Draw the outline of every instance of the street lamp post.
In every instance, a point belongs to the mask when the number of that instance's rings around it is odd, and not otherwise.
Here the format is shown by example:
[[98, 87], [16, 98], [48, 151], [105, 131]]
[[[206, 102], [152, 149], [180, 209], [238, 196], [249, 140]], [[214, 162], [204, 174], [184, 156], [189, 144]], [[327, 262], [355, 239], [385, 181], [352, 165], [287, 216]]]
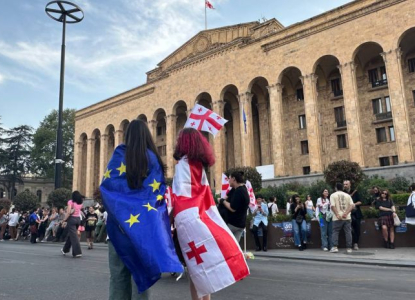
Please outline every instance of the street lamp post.
[[46, 5], [45, 10], [48, 16], [57, 21], [63, 23], [61, 53], [60, 80], [59, 105], [58, 116], [58, 121], [57, 136], [56, 147], [55, 170], [55, 189], [60, 188], [62, 184], [62, 163], [64, 163], [63, 159], [63, 135], [62, 131], [63, 111], [64, 82], [65, 60], [65, 46], [66, 24], [69, 23], [77, 23], [82, 21], [84, 17], [84, 13], [80, 7], [68, 1], [51, 1]]

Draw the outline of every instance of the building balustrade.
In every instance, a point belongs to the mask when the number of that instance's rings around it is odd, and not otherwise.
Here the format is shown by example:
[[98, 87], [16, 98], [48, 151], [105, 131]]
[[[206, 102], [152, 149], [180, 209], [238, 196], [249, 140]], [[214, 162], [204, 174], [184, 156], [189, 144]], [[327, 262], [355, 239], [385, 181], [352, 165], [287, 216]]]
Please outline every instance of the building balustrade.
[[380, 113], [376, 114], [376, 119], [377, 121], [382, 120], [392, 119], [392, 112], [386, 112], [384, 113]]
[[380, 79], [382, 80], [373, 81], [372, 84], [372, 88], [374, 88], [387, 85], [388, 84], [388, 80], [386, 79]]
[[346, 127], [347, 125], [347, 124], [346, 120], [340, 120], [342, 121], [337, 121], [337, 128]]

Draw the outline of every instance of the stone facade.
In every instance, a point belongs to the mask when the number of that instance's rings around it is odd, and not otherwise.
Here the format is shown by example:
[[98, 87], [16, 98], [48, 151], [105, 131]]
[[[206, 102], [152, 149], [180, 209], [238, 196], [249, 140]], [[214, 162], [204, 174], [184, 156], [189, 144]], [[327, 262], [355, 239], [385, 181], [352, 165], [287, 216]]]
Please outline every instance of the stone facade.
[[[24, 177], [22, 183], [16, 183], [15, 188], [16, 189], [15, 194], [16, 195], [28, 189], [31, 193], [36, 194], [42, 205], [46, 203], [48, 196], [54, 189], [54, 181], [49, 179], [40, 178]], [[7, 189], [2, 181], [2, 177], [0, 175], [0, 198], [6, 198], [11, 199], [10, 195], [7, 191]]]
[[[186, 120], [188, 113], [197, 102], [230, 120], [216, 138], [208, 137], [214, 148], [217, 162], [208, 172], [210, 182], [219, 191], [222, 171], [235, 166], [257, 166], [273, 164], [276, 177], [321, 173], [329, 163], [342, 159], [358, 162], [363, 168], [414, 162], [415, 142], [415, 78], [410, 59], [415, 57], [415, 20], [410, 12], [415, 11], [415, 2], [410, 0], [357, 0], [331, 11], [285, 28], [275, 19], [262, 23], [254, 22], [202, 31], [161, 62], [157, 68], [147, 73], [147, 83], [76, 112], [75, 138], [74, 187], [90, 197], [98, 185], [114, 146], [122, 143], [125, 130], [130, 120], [138, 118], [148, 123], [160, 153], [168, 167], [168, 177], [173, 177], [174, 165], [172, 155], [176, 137]], [[242, 118], [245, 112], [246, 124]]]

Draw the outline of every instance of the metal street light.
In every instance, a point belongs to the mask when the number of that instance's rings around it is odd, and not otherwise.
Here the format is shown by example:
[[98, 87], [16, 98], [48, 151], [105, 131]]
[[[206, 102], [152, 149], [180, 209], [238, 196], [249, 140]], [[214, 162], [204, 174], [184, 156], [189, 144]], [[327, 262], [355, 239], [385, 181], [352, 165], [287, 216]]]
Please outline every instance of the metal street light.
[[60, 81], [59, 104], [56, 150], [55, 169], [55, 189], [60, 188], [62, 184], [62, 164], [64, 161], [62, 160], [63, 152], [63, 135], [62, 131], [63, 109], [64, 82], [65, 60], [65, 45], [66, 23], [77, 23], [82, 21], [84, 17], [84, 13], [80, 7], [68, 1], [51, 1], [46, 5], [45, 10], [48, 16], [57, 21], [63, 23], [61, 54]]

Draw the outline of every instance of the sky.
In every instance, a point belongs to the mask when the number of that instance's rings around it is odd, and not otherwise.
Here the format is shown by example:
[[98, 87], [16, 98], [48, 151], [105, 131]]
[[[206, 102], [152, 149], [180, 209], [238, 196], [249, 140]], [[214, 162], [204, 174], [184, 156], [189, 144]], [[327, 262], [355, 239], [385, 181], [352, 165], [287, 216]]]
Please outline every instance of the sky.
[[[69, 0], [80, 6], [84, 12], [84, 19], [81, 23], [67, 25], [66, 34], [66, 59], [64, 108], [80, 109], [145, 83], [147, 72], [155, 68], [157, 64], [204, 28], [204, 0]], [[46, 15], [45, 6], [49, 0], [0, 0], [0, 122], [4, 127], [9, 128], [24, 124], [37, 128], [46, 115], [58, 107], [62, 24], [53, 20]], [[349, 0], [209, 0], [216, 9], [208, 11], [208, 29], [264, 19], [276, 18], [286, 27], [350, 2]]]

